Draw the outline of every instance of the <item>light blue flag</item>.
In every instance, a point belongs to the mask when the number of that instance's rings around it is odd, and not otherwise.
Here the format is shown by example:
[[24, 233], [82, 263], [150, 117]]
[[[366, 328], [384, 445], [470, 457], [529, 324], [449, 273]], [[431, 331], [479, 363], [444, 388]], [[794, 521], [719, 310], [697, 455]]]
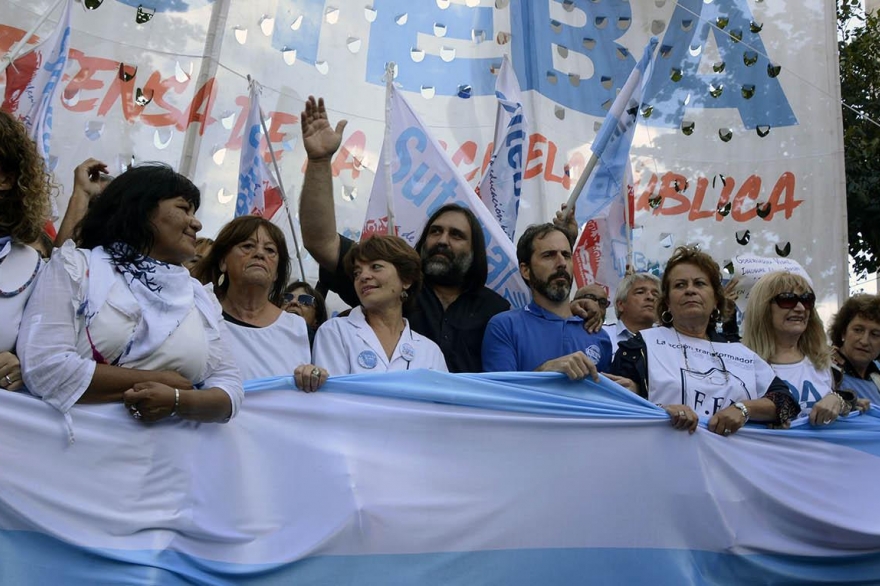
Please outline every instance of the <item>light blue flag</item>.
[[576, 216], [579, 226], [595, 217], [617, 197], [621, 194], [636, 122], [644, 100], [644, 90], [651, 78], [654, 61], [654, 53], [659, 40], [653, 36], [646, 46], [643, 54], [615, 99], [591, 147], [592, 152], [598, 157], [598, 162], [591, 178], [578, 202]]

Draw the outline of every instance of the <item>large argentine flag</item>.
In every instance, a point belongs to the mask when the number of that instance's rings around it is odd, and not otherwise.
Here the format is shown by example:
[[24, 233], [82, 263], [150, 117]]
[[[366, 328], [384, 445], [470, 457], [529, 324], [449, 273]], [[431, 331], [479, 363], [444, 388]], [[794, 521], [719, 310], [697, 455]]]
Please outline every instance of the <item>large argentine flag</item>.
[[28, 394], [0, 393], [0, 584], [238, 584], [470, 586], [476, 584], [535, 585], [630, 584], [869, 584], [880, 578], [880, 412], [852, 417], [818, 429], [796, 424], [790, 431], [751, 426], [726, 439], [701, 428], [693, 435], [673, 430], [664, 411], [610, 383], [571, 382], [554, 373], [455, 375], [417, 371], [334, 378], [316, 395], [292, 391], [289, 377], [252, 382], [240, 415], [227, 425], [199, 424], [176, 419], [147, 425], [132, 419], [121, 404], [75, 406], [71, 411], [78, 441], [71, 445], [58, 412]]
[[[530, 299], [529, 291], [519, 274], [515, 248], [498, 223], [467, 182], [400, 92], [391, 86], [389, 132], [392, 148], [391, 180], [394, 216], [397, 234], [415, 245], [430, 215], [442, 205], [454, 203], [469, 208], [477, 217], [483, 228], [489, 267], [489, 272], [486, 285], [501, 295], [516, 307], [524, 306]], [[386, 187], [389, 183], [386, 172], [386, 146], [383, 147], [368, 206], [363, 232], [364, 238], [374, 233], [388, 234], [388, 211]]]
[[655, 49], [659, 42], [656, 37], [651, 37], [641, 57], [615, 99], [591, 147], [592, 152], [599, 160], [583, 194], [578, 198], [576, 218], [579, 226], [596, 216], [622, 193], [626, 192], [625, 173], [629, 165], [630, 149], [636, 124], [645, 98], [644, 91], [651, 78], [653, 70]]

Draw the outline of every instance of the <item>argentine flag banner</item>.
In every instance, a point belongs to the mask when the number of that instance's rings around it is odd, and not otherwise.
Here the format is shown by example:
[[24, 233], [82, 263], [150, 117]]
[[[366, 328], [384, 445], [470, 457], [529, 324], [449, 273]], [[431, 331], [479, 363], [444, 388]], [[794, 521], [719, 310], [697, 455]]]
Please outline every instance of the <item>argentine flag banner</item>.
[[673, 429], [664, 411], [611, 383], [574, 382], [554, 373], [449, 374], [416, 371], [331, 378], [317, 394], [296, 392], [289, 377], [251, 381], [241, 412], [228, 424], [200, 424], [175, 418], [146, 425], [129, 417], [122, 404], [78, 405], [71, 410], [78, 440], [70, 445], [58, 411], [26, 393], [0, 393], [0, 583], [20, 585], [75, 584], [239, 585], [243, 584], [471, 586], [475, 584], [524, 585], [645, 584], [868, 584], [880, 578], [880, 412], [876, 409], [816, 429], [798, 421], [787, 431], [749, 425], [729, 438], [713, 434], [702, 425], [693, 436]]

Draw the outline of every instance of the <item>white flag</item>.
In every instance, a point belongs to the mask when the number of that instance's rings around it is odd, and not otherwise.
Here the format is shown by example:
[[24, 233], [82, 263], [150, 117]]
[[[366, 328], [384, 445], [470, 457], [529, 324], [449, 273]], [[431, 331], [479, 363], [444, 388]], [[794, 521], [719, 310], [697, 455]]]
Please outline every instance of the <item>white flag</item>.
[[[388, 121], [394, 156], [391, 167], [392, 194], [396, 228], [395, 232], [411, 244], [415, 244], [429, 216], [442, 205], [454, 203], [469, 208], [477, 217], [483, 228], [485, 238], [489, 268], [486, 285], [504, 297], [516, 308], [528, 303], [530, 296], [528, 289], [520, 276], [513, 244], [467, 182], [461, 175], [439, 143], [429, 134], [424, 124], [405, 99], [396, 89], [392, 89], [390, 116]], [[385, 188], [386, 182], [385, 149], [383, 148], [368, 206], [362, 237], [376, 233], [389, 234]]]
[[513, 241], [517, 220], [528, 133], [528, 125], [526, 120], [518, 82], [508, 58], [505, 54], [497, 79], [495, 92], [498, 99], [493, 155], [479, 186], [480, 198], [495, 218], [509, 239]]

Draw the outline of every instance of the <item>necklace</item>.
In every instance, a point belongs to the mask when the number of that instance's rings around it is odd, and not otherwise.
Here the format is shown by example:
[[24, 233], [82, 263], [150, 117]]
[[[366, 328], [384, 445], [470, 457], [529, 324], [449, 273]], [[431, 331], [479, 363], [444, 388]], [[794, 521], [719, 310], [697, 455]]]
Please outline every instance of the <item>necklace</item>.
[[[725, 383], [729, 383], [729, 373], [727, 370], [722, 357], [715, 349], [711, 339], [707, 339], [711, 349], [711, 355], [717, 359], [720, 363], [722, 372], [724, 373], [725, 379]], [[673, 331], [675, 331], [677, 339], [683, 355], [686, 370], [690, 371], [691, 370], [689, 365], [687, 353], [687, 349], [681, 339], [679, 332], [673, 327]]]
[[[0, 298], [11, 298], [16, 296], [28, 288], [33, 282], [39, 271], [42, 260], [38, 254], [36, 265], [31, 275], [23, 285], [14, 291], [4, 291], [0, 288]], [[6, 257], [0, 260], [0, 265], [4, 261]]]

